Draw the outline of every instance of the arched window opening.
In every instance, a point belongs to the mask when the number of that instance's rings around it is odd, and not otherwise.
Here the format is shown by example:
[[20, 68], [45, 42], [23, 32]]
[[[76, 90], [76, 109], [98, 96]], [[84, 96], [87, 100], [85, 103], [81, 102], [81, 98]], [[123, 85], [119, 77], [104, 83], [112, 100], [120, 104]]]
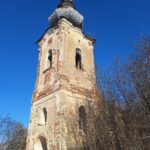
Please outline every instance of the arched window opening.
[[77, 49], [76, 52], [76, 58], [75, 56], [76, 66], [77, 68], [82, 69], [82, 58], [80, 49]]
[[85, 134], [87, 129], [86, 120], [86, 111], [84, 106], [80, 106], [79, 109], [79, 129], [83, 130], [84, 132]]
[[47, 112], [46, 108], [43, 108], [44, 120], [45, 124], [47, 121]]
[[47, 110], [48, 109], [44, 108], [40, 111], [39, 121], [38, 125], [41, 126], [45, 125], [47, 121]]
[[38, 138], [37, 138], [34, 145], [34, 150], [47, 150], [47, 144], [46, 139], [42, 136]]
[[50, 50], [48, 54], [48, 58], [50, 66], [51, 69], [52, 65], [52, 50]]

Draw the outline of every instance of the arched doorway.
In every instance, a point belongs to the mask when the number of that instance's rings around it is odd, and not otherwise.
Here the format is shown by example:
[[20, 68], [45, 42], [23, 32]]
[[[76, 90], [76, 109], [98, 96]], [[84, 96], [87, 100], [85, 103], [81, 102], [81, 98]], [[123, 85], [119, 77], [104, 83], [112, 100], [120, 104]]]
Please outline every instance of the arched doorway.
[[37, 138], [34, 145], [34, 150], [47, 150], [47, 143], [45, 138], [41, 136], [42, 137]]

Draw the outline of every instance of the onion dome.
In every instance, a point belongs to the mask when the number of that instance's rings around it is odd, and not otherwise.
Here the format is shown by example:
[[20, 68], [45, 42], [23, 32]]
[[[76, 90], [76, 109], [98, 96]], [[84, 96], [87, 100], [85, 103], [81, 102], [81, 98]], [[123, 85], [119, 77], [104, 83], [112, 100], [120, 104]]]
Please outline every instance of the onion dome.
[[51, 25], [51, 27], [56, 26], [59, 20], [63, 18], [67, 19], [68, 21], [72, 23], [75, 27], [82, 28], [83, 20], [84, 19], [82, 15], [76, 10], [75, 10], [73, 1], [71, 0], [61, 0], [61, 1], [57, 8], [56, 9], [49, 18], [49, 21]]

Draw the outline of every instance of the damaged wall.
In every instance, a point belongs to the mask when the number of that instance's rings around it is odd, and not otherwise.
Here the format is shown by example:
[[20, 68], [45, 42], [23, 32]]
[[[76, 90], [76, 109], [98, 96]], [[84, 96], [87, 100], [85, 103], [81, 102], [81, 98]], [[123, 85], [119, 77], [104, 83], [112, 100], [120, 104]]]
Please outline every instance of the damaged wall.
[[[61, 19], [57, 27], [52, 28], [47, 31], [38, 43], [40, 47], [39, 50], [39, 60], [38, 67], [36, 84], [32, 99], [32, 104], [30, 120], [27, 142], [27, 150], [36, 150], [33, 146], [38, 147], [39, 143], [37, 144], [40, 140], [38, 139], [45, 139], [48, 150], [67, 150], [70, 144], [74, 147], [78, 146], [82, 147], [84, 140], [84, 133], [79, 128], [78, 122], [79, 118], [79, 107], [83, 105], [88, 113], [88, 104], [92, 103], [97, 106], [97, 94], [95, 76], [94, 62], [93, 49], [93, 41], [90, 37], [86, 36], [82, 33], [81, 29], [75, 27], [69, 22], [65, 19]], [[82, 58], [82, 69], [76, 67], [75, 56], [76, 58], [76, 49], [80, 49]], [[49, 64], [48, 55], [50, 50], [52, 53], [52, 65]], [[47, 113], [47, 122], [42, 121], [46, 119], [44, 119], [43, 108], [45, 108]]]

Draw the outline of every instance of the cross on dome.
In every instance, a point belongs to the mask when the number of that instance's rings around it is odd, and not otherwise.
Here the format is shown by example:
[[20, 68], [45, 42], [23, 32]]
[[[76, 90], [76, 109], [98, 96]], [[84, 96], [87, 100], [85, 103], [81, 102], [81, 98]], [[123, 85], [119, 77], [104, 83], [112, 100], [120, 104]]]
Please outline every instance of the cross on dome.
[[63, 3], [73, 2], [73, 0], [61, 0], [62, 4]]

